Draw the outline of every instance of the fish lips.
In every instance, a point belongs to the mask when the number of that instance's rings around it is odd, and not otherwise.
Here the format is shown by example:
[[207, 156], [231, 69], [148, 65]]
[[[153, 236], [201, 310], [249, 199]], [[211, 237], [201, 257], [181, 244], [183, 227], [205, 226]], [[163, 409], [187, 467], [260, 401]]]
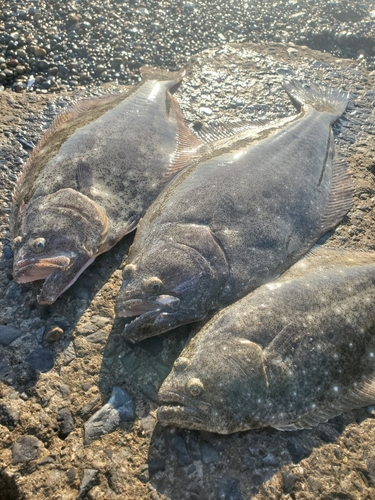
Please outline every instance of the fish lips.
[[172, 317], [174, 313], [178, 312], [180, 305], [180, 298], [169, 295], [161, 295], [151, 300], [135, 299], [125, 301], [118, 309], [116, 314], [120, 317], [132, 317], [137, 316], [133, 321], [125, 326], [124, 336], [132, 342], [136, 342], [145, 338], [162, 333], [168, 329], [164, 324], [165, 320], [168, 316]]
[[26, 283], [34, 281], [46, 279], [57, 269], [64, 271], [68, 269], [71, 263], [71, 259], [66, 256], [58, 256], [54, 257], [39, 259], [32, 258], [18, 261], [14, 268], [14, 278], [17, 283]]
[[208, 403], [201, 401], [195, 401], [189, 405], [187, 403], [186, 398], [176, 393], [168, 391], [160, 391], [158, 396], [162, 404], [157, 411], [157, 417], [159, 422], [165, 426], [176, 426], [199, 430], [207, 430], [209, 427], [209, 423], [212, 413], [212, 406]]

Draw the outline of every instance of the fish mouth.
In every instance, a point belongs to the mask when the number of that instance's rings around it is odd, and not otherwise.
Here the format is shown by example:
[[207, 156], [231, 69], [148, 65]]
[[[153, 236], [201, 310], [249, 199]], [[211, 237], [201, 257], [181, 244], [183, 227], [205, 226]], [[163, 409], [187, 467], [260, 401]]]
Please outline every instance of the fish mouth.
[[66, 271], [69, 267], [71, 262], [71, 258], [61, 255], [59, 256], [41, 259], [32, 258], [18, 261], [14, 269], [14, 277], [16, 282], [21, 283], [26, 283], [34, 281], [46, 279], [56, 270]]
[[177, 297], [169, 295], [161, 295], [152, 300], [137, 299], [129, 300], [125, 301], [117, 313], [119, 317], [133, 317], [137, 316], [141, 317], [145, 314], [152, 311], [159, 312], [166, 311], [170, 312], [172, 310], [174, 311], [178, 308], [180, 301]]
[[[188, 406], [184, 397], [176, 393], [169, 391], [163, 391], [158, 394], [160, 400], [163, 404], [157, 409], [157, 418], [160, 423], [165, 426], [176, 426], [199, 430], [208, 430], [207, 419], [209, 419], [211, 412], [211, 405], [203, 402], [198, 402], [191, 406]], [[202, 405], [204, 405], [204, 411], [202, 406]]]

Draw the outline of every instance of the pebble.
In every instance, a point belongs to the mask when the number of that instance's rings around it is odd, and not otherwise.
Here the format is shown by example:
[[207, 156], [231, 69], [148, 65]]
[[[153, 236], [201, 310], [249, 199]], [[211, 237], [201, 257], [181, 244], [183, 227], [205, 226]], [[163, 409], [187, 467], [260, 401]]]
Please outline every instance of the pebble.
[[111, 397], [108, 402], [89, 419], [84, 425], [84, 440], [86, 445], [91, 443], [93, 440], [98, 439], [101, 435], [111, 433], [123, 422], [129, 422], [134, 420], [134, 413], [132, 401], [126, 392], [116, 385], [113, 389]]
[[140, 361], [137, 357], [135, 352], [133, 351], [132, 351], [128, 353], [121, 359], [121, 362], [123, 366], [128, 373], [133, 373], [140, 365]]
[[65, 439], [69, 434], [69, 433], [73, 431], [75, 427], [73, 416], [69, 409], [67, 408], [61, 408], [57, 413], [57, 417], [56, 415], [57, 420], [59, 423], [59, 430], [58, 434], [61, 439]]
[[12, 281], [9, 286], [6, 292], [6, 297], [10, 299], [13, 299], [21, 296], [22, 292], [22, 285], [13, 281]]
[[83, 476], [81, 481], [79, 493], [77, 497], [77, 500], [83, 500], [86, 496], [90, 489], [94, 487], [97, 483], [98, 482], [97, 478], [98, 474], [99, 471], [95, 469], [84, 469]]
[[218, 493], [217, 498], [225, 500], [244, 500], [244, 497], [242, 496], [239, 481], [235, 479], [225, 479], [220, 481], [218, 487]]
[[35, 436], [29, 435], [25, 435], [19, 439], [13, 444], [12, 449], [12, 462], [14, 465], [18, 463], [23, 463], [28, 462], [35, 459], [39, 456], [42, 446], [42, 442], [38, 440]]
[[11, 343], [22, 335], [22, 332], [10, 326], [6, 325], [0, 325], [0, 344], [4, 346], [7, 346], [11, 344]]
[[44, 340], [49, 343], [57, 341], [63, 338], [64, 334], [64, 330], [61, 328], [57, 326], [53, 326], [51, 329], [46, 332], [44, 336]]
[[219, 454], [217, 452], [212, 446], [207, 443], [203, 441], [200, 444], [201, 454], [202, 458], [202, 462], [207, 465], [210, 464], [214, 463], [218, 463], [220, 460]]
[[54, 360], [53, 355], [51, 350], [47, 348], [37, 348], [29, 354], [26, 358], [27, 363], [33, 367], [36, 370], [43, 373], [50, 371], [54, 365]]
[[19, 415], [19, 411], [14, 408], [11, 406], [4, 404], [0, 403], [0, 424], [7, 427], [8, 429], [12, 430], [16, 427], [18, 420]]

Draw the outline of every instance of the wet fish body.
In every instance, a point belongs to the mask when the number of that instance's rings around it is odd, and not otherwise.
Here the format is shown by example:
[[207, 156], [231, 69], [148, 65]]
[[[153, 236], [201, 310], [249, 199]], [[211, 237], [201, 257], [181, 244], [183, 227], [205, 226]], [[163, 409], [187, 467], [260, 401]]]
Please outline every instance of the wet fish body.
[[275, 281], [262, 286], [236, 303], [222, 310], [204, 326], [182, 352], [170, 374], [160, 388], [159, 397], [164, 404], [158, 411], [158, 417], [162, 424], [222, 433], [227, 433], [268, 426], [283, 430], [310, 428], [343, 412], [375, 403], [375, 253], [352, 252], [329, 249], [319, 249], [312, 252]]
[[80, 101], [58, 117], [35, 149], [18, 181], [14, 196], [10, 229], [15, 251], [14, 266], [14, 278], [21, 283], [45, 278], [39, 298], [41, 304], [50, 304], [71, 285], [96, 256], [108, 250], [126, 234], [133, 230], [146, 210], [166, 184], [177, 172], [192, 162], [201, 145], [186, 125], [177, 102], [169, 90], [180, 82], [182, 73], [163, 73], [145, 66], [142, 75], [145, 82], [123, 93]]
[[284, 85], [293, 101], [300, 103], [302, 110], [299, 115], [268, 126], [245, 131], [237, 142], [232, 139], [209, 159], [182, 172], [166, 189], [151, 206], [139, 227], [124, 270], [124, 282], [117, 299], [116, 310], [120, 316], [139, 316], [125, 327], [125, 336], [133, 341], [164, 332], [182, 324], [203, 319], [207, 314], [235, 301], [257, 287], [282, 273], [308, 251], [318, 238], [339, 222], [352, 204], [351, 184], [345, 163], [334, 158], [334, 140], [331, 125], [345, 110], [347, 99], [342, 93], [332, 90], [322, 91], [315, 87], [307, 88], [295, 82]]

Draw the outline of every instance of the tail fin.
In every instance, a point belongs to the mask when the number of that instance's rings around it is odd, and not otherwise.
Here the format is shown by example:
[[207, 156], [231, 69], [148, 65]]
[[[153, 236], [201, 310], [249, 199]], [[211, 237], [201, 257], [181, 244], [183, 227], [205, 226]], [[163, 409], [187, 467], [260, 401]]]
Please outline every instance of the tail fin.
[[332, 123], [338, 119], [344, 112], [348, 103], [348, 94], [333, 88], [320, 88], [313, 84], [308, 85], [304, 85], [294, 80], [283, 83], [283, 87], [291, 99], [298, 109], [309, 106], [311, 106], [318, 111], [332, 115]]
[[167, 81], [171, 81], [171, 87], [177, 86], [182, 80], [186, 73], [186, 70], [184, 69], [173, 72], [157, 68], [152, 67], [148, 65], [145, 65], [140, 68], [140, 72], [142, 77], [142, 83], [148, 80]]

